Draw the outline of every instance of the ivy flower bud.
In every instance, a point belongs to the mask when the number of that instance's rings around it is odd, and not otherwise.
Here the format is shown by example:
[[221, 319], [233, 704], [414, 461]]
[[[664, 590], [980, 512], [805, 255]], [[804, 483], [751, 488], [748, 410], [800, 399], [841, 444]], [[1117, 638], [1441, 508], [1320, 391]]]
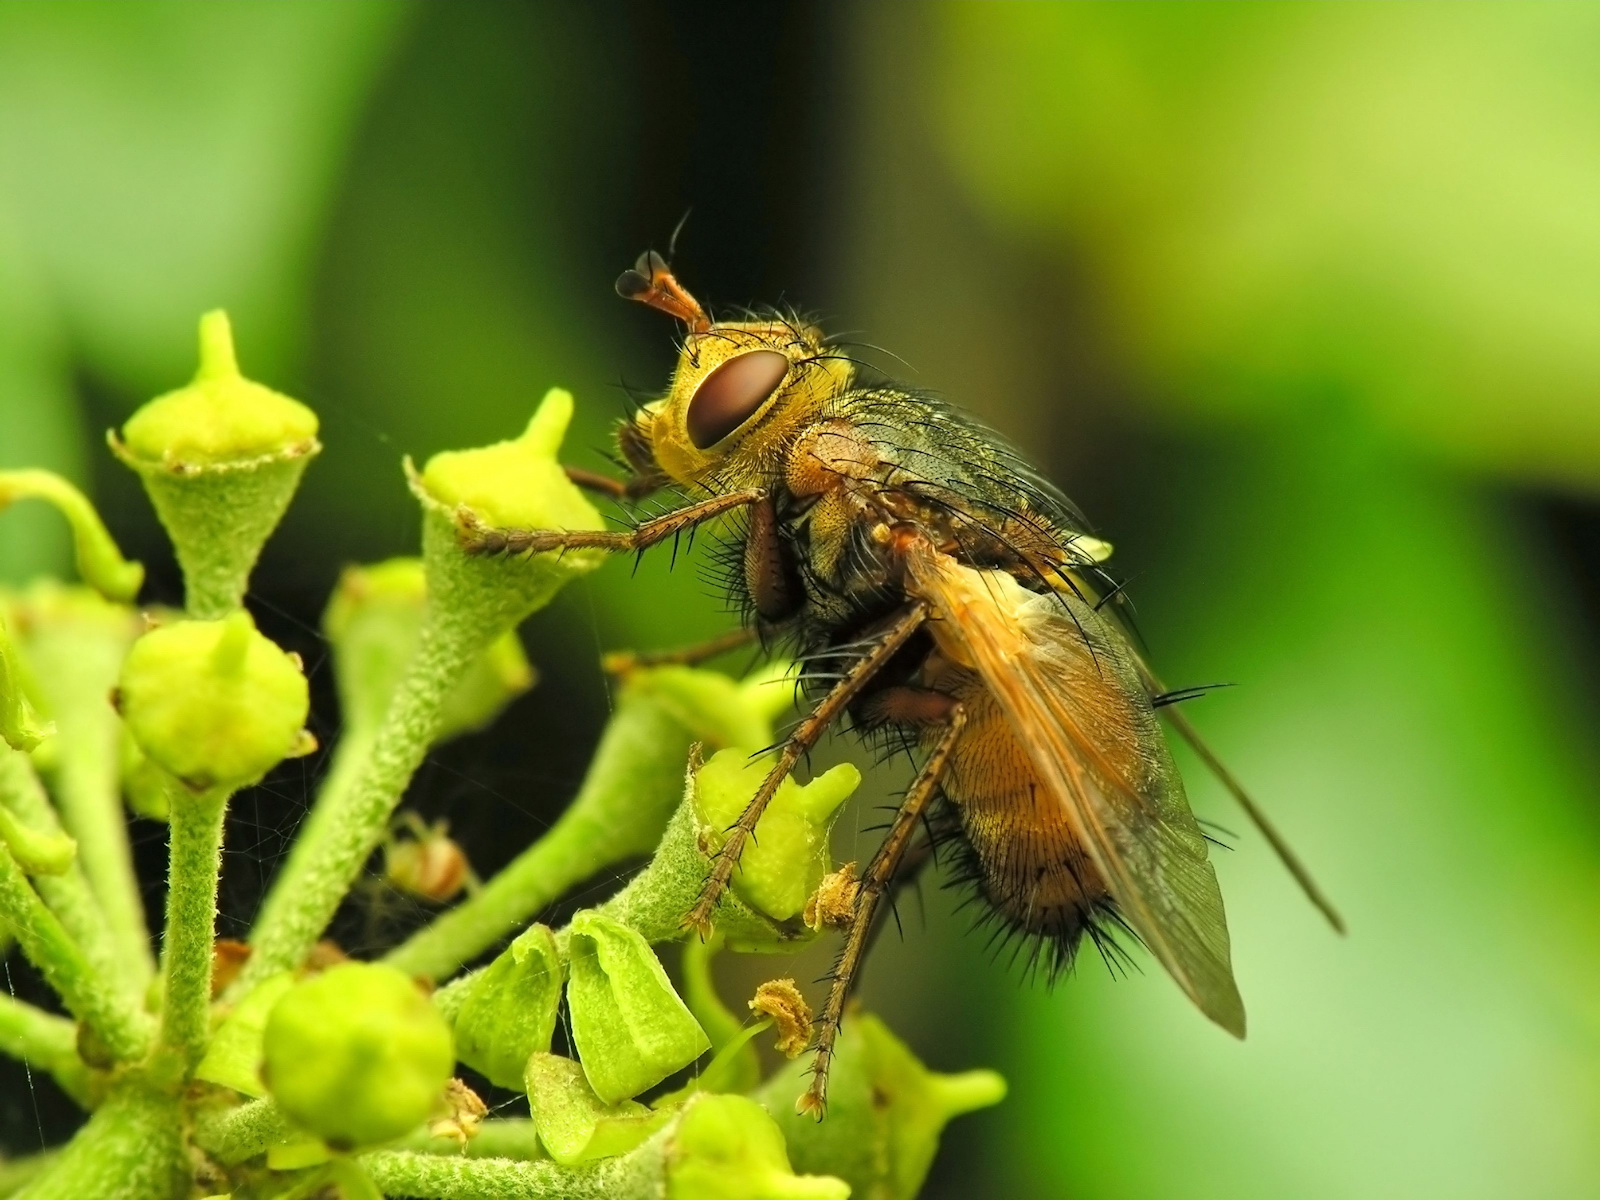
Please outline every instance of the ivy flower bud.
[[910, 1200], [920, 1192], [945, 1125], [955, 1116], [999, 1103], [1007, 1091], [1003, 1079], [994, 1071], [978, 1070], [949, 1075], [930, 1072], [875, 1015], [860, 1013], [850, 1015], [841, 1029], [830, 1077], [828, 1117], [821, 1123], [796, 1111], [794, 1100], [807, 1086], [806, 1064], [796, 1062], [770, 1079], [755, 1097], [775, 1116], [797, 1170], [829, 1170], [847, 1181], [858, 1200]]
[[667, 1148], [666, 1200], [843, 1200], [852, 1193], [845, 1180], [825, 1175], [797, 1175], [791, 1167], [782, 1132], [772, 1118], [753, 1100], [733, 1095], [701, 1095], [687, 1105]]
[[459, 1060], [477, 1070], [497, 1086], [515, 1089], [521, 1087], [530, 1055], [549, 1050], [557, 1019], [564, 971], [552, 932], [544, 925], [533, 925], [477, 975], [453, 1020]]
[[[783, 781], [761, 818], [753, 838], [746, 842], [732, 882], [733, 890], [754, 909], [780, 922], [802, 916], [808, 901], [830, 869], [828, 834], [837, 810], [859, 785], [861, 777], [856, 767], [843, 762], [802, 786], [790, 778]], [[710, 851], [720, 847], [728, 827], [734, 824], [770, 769], [774, 756], [751, 757], [748, 751], [731, 747], [716, 754], [699, 769], [695, 792], [696, 809]]]
[[197, 617], [218, 617], [238, 607], [261, 547], [282, 516], [310, 458], [320, 450], [317, 417], [306, 405], [244, 378], [238, 369], [228, 317], [221, 310], [208, 313], [200, 321], [200, 367], [192, 383], [148, 402], [125, 423], [121, 436], [108, 435], [112, 450], [139, 475], [174, 546], [185, 576], [189, 612]]
[[379, 1145], [423, 1125], [438, 1108], [455, 1061], [448, 1023], [411, 979], [382, 964], [348, 962], [295, 985], [273, 1005], [264, 1031], [262, 1077], [274, 1099], [289, 1117], [339, 1150]]
[[[358, 730], [375, 729], [388, 706], [418, 641], [426, 605], [425, 571], [421, 558], [396, 558], [371, 566], [353, 566], [344, 570], [323, 617], [323, 629], [332, 647], [342, 712], [347, 727]], [[533, 686], [536, 677], [515, 634], [508, 631], [492, 642], [469, 667], [444, 704], [437, 742], [487, 726], [507, 703]]]
[[574, 1041], [586, 1075], [596, 1095], [606, 1104], [636, 1096], [693, 1061], [711, 1047], [707, 1036], [677, 994], [648, 942], [638, 932], [596, 911], [580, 911], [569, 926], [569, 969], [568, 1000]]
[[624, 1100], [608, 1105], [593, 1093], [580, 1064], [564, 1057], [537, 1052], [528, 1059], [521, 1086], [529, 1098], [530, 1108], [541, 1145], [555, 1162], [568, 1166], [595, 1159], [628, 1153], [671, 1118], [669, 1111], [654, 1111], [635, 1101]]
[[282, 759], [313, 747], [303, 727], [308, 709], [308, 687], [297, 657], [286, 653], [257, 631], [249, 615], [241, 610], [221, 621], [180, 621], [151, 630], [134, 643], [123, 666], [116, 698], [132, 737], [151, 760], [194, 790], [233, 789], [255, 782]]
[[481, 627], [498, 637], [544, 604], [567, 582], [598, 567], [606, 555], [594, 550], [512, 557], [466, 553], [459, 540], [465, 530], [489, 528], [598, 530], [604, 526], [598, 512], [566, 475], [557, 455], [573, 414], [573, 397], [562, 388], [548, 391], [521, 437], [480, 448], [435, 454], [419, 474], [406, 462], [412, 488], [425, 512], [423, 542], [430, 602], [453, 612], [471, 613]]

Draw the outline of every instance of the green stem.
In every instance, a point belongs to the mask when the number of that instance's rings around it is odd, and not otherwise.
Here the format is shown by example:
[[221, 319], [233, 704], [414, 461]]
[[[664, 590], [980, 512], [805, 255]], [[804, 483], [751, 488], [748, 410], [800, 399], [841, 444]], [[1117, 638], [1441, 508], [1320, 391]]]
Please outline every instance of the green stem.
[[121, 799], [120, 721], [108, 700], [136, 627], [133, 612], [70, 592], [41, 596], [27, 651], [41, 691], [58, 726], [61, 752], [53, 783], [63, 825], [78, 842], [81, 868], [101, 909], [109, 938], [130, 980], [141, 990], [155, 972], [150, 935], [130, 851], [127, 818]]
[[154, 973], [154, 962], [141, 894], [134, 869], [121, 793], [117, 719], [102, 695], [99, 703], [105, 714], [95, 713], [93, 721], [70, 721], [64, 712], [60, 718], [65, 752], [56, 776], [56, 795], [66, 827], [78, 843], [80, 864], [105, 919], [107, 933], [126, 972], [141, 987]]
[[268, 1147], [289, 1137], [294, 1131], [292, 1124], [271, 1099], [260, 1099], [229, 1108], [205, 1109], [196, 1114], [193, 1129], [194, 1142], [224, 1166], [234, 1166], [264, 1153]]
[[150, 1045], [150, 1027], [143, 1014], [129, 1006], [114, 980], [91, 962], [80, 945], [73, 939], [53, 912], [46, 906], [8, 850], [0, 849], [0, 918], [10, 923], [25, 954], [62, 998], [69, 1011], [85, 1023], [113, 1058], [124, 1061], [141, 1058]]
[[348, 786], [319, 795], [305, 832], [297, 837], [287, 863], [274, 881], [251, 937], [252, 955], [231, 993], [237, 996], [267, 976], [299, 965], [323, 931], [364, 863], [383, 838], [393, 812], [439, 729], [443, 704], [475, 656], [499, 629], [487, 631], [470, 621], [440, 615], [438, 606], [430, 604], [418, 646], [366, 757], [352, 771]]
[[[483, 1122], [475, 1135], [462, 1150], [468, 1158], [502, 1158], [528, 1161], [548, 1158], [539, 1142], [535, 1123], [527, 1118], [495, 1118]], [[448, 1150], [448, 1143], [424, 1131], [404, 1139], [392, 1149], [438, 1154]]]
[[0, 993], [0, 1052], [51, 1074], [64, 1089], [81, 1103], [87, 1096], [87, 1071], [77, 1054], [77, 1031], [73, 1023]]
[[387, 955], [386, 961], [407, 973], [435, 980], [448, 976], [515, 931], [572, 888], [606, 868], [652, 851], [682, 791], [684, 761], [697, 729], [659, 702], [628, 690], [606, 728], [579, 793], [559, 820], [472, 896], [440, 915]]
[[23, 1158], [0, 1161], [0, 1198], [9, 1198], [19, 1193], [52, 1166], [59, 1156], [59, 1150], [46, 1150]]
[[166, 1200], [190, 1194], [190, 1168], [181, 1135], [181, 1116], [177, 1100], [154, 1092], [126, 1087], [113, 1093], [37, 1179], [25, 1191], [28, 1200], [84, 1200], [89, 1197], [114, 1197], [118, 1200]]
[[549, 1161], [520, 1161], [507, 1158], [483, 1158], [389, 1150], [364, 1154], [358, 1160], [385, 1195], [433, 1200], [619, 1200], [661, 1194], [659, 1161], [651, 1179], [650, 1164], [637, 1154], [602, 1160], [594, 1164], [566, 1168]]
[[[38, 876], [33, 883], [38, 893], [108, 987], [122, 995], [122, 1002], [130, 1011], [139, 1010], [142, 979], [131, 973], [113, 937], [106, 913], [92, 891], [80, 865], [76, 861], [62, 874]], [[19, 752], [0, 749], [0, 803], [10, 809], [27, 827], [51, 836], [62, 832], [60, 821], [28, 757]]]
[[177, 1054], [186, 1072], [200, 1060], [209, 1032], [209, 1022], [217, 892], [220, 874], [224, 815], [228, 794], [224, 789], [193, 794], [174, 788], [170, 827], [169, 885], [162, 962], [164, 983], [161, 1028], [161, 1047]]

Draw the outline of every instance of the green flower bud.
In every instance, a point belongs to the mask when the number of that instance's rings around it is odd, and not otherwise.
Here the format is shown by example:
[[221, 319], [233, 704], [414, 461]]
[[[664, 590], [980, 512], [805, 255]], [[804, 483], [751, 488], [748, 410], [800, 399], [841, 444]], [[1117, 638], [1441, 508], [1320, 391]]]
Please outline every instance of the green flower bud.
[[999, 1103], [1007, 1091], [1002, 1077], [984, 1069], [949, 1075], [929, 1072], [875, 1015], [859, 1013], [850, 1015], [842, 1026], [830, 1075], [828, 1116], [821, 1123], [796, 1111], [795, 1101], [809, 1083], [805, 1061], [794, 1063], [766, 1083], [757, 1096], [781, 1128], [796, 1169], [834, 1173], [848, 1182], [855, 1200], [909, 1200], [918, 1194], [934, 1157], [942, 1130], [952, 1117]]
[[423, 1124], [438, 1106], [455, 1062], [449, 1025], [415, 983], [396, 970], [379, 964], [347, 962], [293, 986], [272, 1007], [264, 1032], [262, 1078], [285, 1114], [339, 1150], [375, 1145], [395, 1139]]
[[220, 310], [206, 314], [200, 321], [200, 368], [192, 384], [149, 401], [125, 423], [122, 436], [108, 435], [113, 451], [139, 475], [173, 543], [184, 572], [190, 615], [214, 619], [238, 607], [263, 543], [280, 520], [310, 458], [320, 450], [317, 417], [307, 406], [244, 378], [238, 369], [227, 315]]
[[166, 823], [170, 818], [172, 777], [148, 758], [124, 726], [119, 748], [120, 768], [123, 796], [128, 808], [134, 815]]
[[[323, 629], [333, 649], [342, 712], [347, 726], [358, 730], [375, 728], [386, 710], [416, 645], [426, 606], [425, 566], [418, 558], [397, 558], [371, 566], [355, 566], [345, 569], [323, 616]], [[445, 702], [437, 742], [489, 725], [509, 701], [532, 687], [536, 677], [515, 634], [507, 631], [479, 655]]]
[[454, 1026], [458, 1057], [498, 1086], [515, 1089], [521, 1086], [530, 1054], [548, 1051], [557, 1019], [564, 973], [552, 932], [544, 925], [533, 925], [474, 978], [471, 988], [455, 1015]]
[[18, 499], [39, 498], [49, 501], [65, 515], [73, 533], [78, 570], [84, 581], [110, 600], [132, 601], [143, 582], [144, 572], [141, 564], [124, 559], [94, 508], [81, 491], [59, 476], [44, 470], [0, 471], [0, 511]]
[[574, 1042], [587, 1077], [596, 1095], [607, 1105], [638, 1095], [709, 1050], [709, 1039], [674, 990], [662, 966], [643, 936], [617, 921], [592, 910], [577, 913], [569, 928], [569, 971], [568, 998]]
[[604, 526], [598, 512], [566, 475], [557, 454], [573, 413], [573, 397], [561, 388], [549, 390], [521, 437], [486, 447], [435, 454], [420, 474], [406, 461], [411, 487], [425, 508], [423, 544], [430, 603], [462, 619], [469, 617], [491, 638], [500, 636], [546, 602], [567, 582], [597, 568], [606, 556], [593, 550], [511, 557], [467, 554], [458, 540], [462, 530], [477, 527], [596, 530]]
[[25, 669], [9, 636], [4, 620], [0, 618], [0, 737], [14, 750], [31, 751], [54, 731], [53, 726], [38, 719], [25, 687]]
[[[789, 778], [782, 783], [744, 847], [731, 886], [752, 908], [781, 922], [801, 917], [807, 902], [831, 867], [827, 836], [837, 810], [860, 784], [860, 772], [852, 764], [840, 764], [802, 786]], [[697, 811], [709, 851], [718, 848], [771, 768], [774, 755], [752, 757], [748, 751], [732, 748], [717, 752], [698, 772], [695, 793]]]
[[466, 508], [485, 526], [528, 529], [603, 529], [597, 510], [568, 478], [557, 457], [575, 406], [571, 394], [562, 388], [549, 389], [521, 437], [481, 448], [437, 453], [427, 462], [419, 482], [433, 500], [452, 509]]
[[242, 998], [216, 1028], [195, 1073], [196, 1078], [230, 1088], [252, 1097], [264, 1096], [266, 1090], [261, 1078], [264, 1036], [268, 1018], [277, 1002], [295, 983], [295, 973], [286, 971], [264, 980]]
[[522, 1088], [526, 1092], [541, 1145], [555, 1162], [568, 1166], [595, 1159], [628, 1153], [671, 1119], [670, 1111], [655, 1111], [630, 1099], [607, 1105], [592, 1090], [579, 1063], [563, 1057], [540, 1052], [528, 1058]]
[[844, 1180], [824, 1175], [796, 1175], [791, 1167], [782, 1132], [772, 1119], [757, 1103], [743, 1097], [730, 1095], [701, 1095], [686, 1107], [667, 1148], [667, 1200], [844, 1200], [852, 1191]]
[[308, 688], [297, 657], [286, 653], [256, 631], [249, 615], [241, 610], [221, 621], [182, 621], [150, 630], [133, 645], [123, 666], [118, 692], [119, 707], [134, 739], [150, 759], [193, 789], [237, 788], [254, 782], [285, 757], [311, 749], [304, 726], [308, 708]]

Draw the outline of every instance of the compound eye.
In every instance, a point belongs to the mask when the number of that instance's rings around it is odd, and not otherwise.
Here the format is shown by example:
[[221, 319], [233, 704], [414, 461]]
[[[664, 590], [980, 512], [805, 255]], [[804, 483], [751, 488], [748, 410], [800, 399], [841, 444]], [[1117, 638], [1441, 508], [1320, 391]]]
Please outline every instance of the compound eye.
[[694, 446], [703, 450], [724, 439], [746, 422], [777, 389], [788, 371], [789, 361], [785, 354], [770, 350], [757, 350], [738, 355], [719, 366], [702, 381], [690, 403], [687, 414], [688, 433]]

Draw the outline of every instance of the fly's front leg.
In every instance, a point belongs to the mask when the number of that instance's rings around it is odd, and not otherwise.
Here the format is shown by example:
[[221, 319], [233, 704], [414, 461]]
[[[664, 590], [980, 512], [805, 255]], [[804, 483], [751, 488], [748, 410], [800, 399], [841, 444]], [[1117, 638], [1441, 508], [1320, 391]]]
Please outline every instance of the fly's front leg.
[[496, 528], [469, 521], [461, 525], [458, 536], [469, 553], [494, 554], [531, 554], [562, 550], [597, 549], [615, 553], [641, 551], [732, 510], [758, 502], [767, 495], [763, 488], [749, 488], [712, 497], [640, 523], [631, 530], [616, 531], [568, 530], [525, 530]]
[[693, 666], [732, 651], [754, 644], [758, 639], [758, 631], [753, 627], [747, 626], [728, 631], [698, 644], [659, 651], [620, 651], [607, 654], [602, 661], [603, 668], [611, 675], [624, 676], [640, 668], [674, 665]]
[[727, 838], [714, 859], [712, 870], [694, 907], [684, 919], [684, 926], [709, 937], [712, 914], [737, 866], [746, 839], [750, 837], [769, 802], [803, 755], [813, 748], [829, 725], [833, 722], [926, 619], [926, 607], [918, 602], [892, 619], [870, 651], [861, 657], [784, 742], [777, 760], [735, 824], [727, 832]]
[[948, 707], [944, 716], [945, 730], [907, 792], [888, 833], [860, 881], [846, 942], [832, 976], [829, 994], [814, 1035], [812, 1082], [797, 1104], [797, 1110], [821, 1119], [825, 1111], [828, 1079], [844, 1007], [863, 960], [879, 905], [895, 878], [917, 826], [937, 792], [967, 719], [962, 705], [945, 697]]

